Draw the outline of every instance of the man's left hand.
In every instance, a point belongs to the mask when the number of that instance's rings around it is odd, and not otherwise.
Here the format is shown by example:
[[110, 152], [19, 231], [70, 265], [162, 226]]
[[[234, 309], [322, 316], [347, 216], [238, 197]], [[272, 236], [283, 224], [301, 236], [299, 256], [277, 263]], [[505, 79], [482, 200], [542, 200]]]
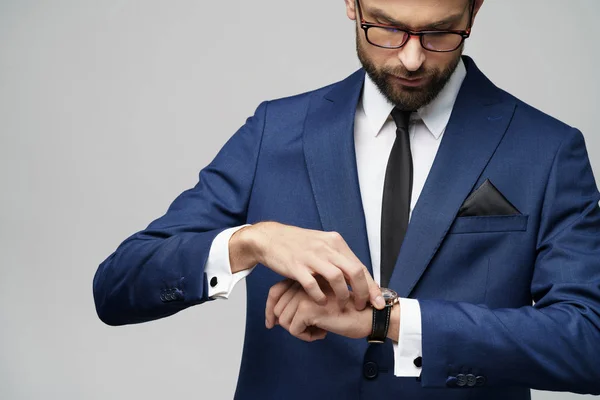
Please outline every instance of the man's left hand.
[[371, 306], [361, 311], [357, 311], [352, 301], [347, 302], [342, 309], [335, 299], [335, 294], [328, 285], [323, 284], [323, 290], [327, 298], [327, 303], [321, 306], [314, 302], [297, 282], [287, 279], [276, 284], [270, 289], [266, 305], [266, 327], [270, 329], [279, 324], [297, 338], [309, 342], [325, 338], [329, 331], [346, 337], [358, 339], [366, 337], [371, 333], [373, 312]]

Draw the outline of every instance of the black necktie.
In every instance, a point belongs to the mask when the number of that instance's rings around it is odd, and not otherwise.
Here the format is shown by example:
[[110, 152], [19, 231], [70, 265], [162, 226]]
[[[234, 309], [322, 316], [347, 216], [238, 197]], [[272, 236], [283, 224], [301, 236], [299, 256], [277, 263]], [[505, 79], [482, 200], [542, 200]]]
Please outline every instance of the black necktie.
[[388, 287], [389, 282], [404, 238], [408, 227], [413, 178], [413, 168], [408, 125], [410, 113], [394, 108], [391, 114], [397, 126], [396, 137], [388, 160], [385, 177], [382, 205], [381, 234], [381, 287]]

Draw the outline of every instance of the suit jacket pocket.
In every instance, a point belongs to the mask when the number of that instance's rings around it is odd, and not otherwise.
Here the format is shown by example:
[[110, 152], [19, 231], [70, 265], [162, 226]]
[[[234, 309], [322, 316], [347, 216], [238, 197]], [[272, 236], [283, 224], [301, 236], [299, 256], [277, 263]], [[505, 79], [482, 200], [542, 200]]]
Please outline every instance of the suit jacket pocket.
[[508, 216], [481, 216], [457, 217], [450, 229], [449, 234], [455, 234], [478, 233], [508, 232], [513, 231], [527, 231], [528, 215], [510, 215]]

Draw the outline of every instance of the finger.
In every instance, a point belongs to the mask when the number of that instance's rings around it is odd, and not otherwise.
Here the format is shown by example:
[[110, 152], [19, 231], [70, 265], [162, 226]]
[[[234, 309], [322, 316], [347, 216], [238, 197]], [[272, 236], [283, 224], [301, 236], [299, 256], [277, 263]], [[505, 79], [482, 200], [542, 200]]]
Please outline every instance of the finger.
[[310, 326], [307, 322], [309, 319], [309, 315], [310, 311], [306, 304], [303, 304], [297, 307], [292, 319], [291, 318], [289, 329], [290, 334], [298, 338], [306, 341], [310, 341], [311, 337], [309, 330]]
[[296, 336], [297, 337], [302, 340], [308, 342], [313, 342], [317, 340], [320, 340], [325, 339], [328, 333], [327, 331], [317, 327], [311, 326], [310, 326], [303, 332]]
[[276, 305], [279, 301], [282, 296], [292, 287], [295, 281], [288, 279], [282, 281], [271, 287], [267, 300], [265, 308], [265, 324], [268, 329], [272, 328], [276, 323], [277, 319], [274, 310]]
[[290, 330], [290, 326], [294, 318], [297, 313], [298, 305], [300, 301], [298, 297], [294, 296], [288, 303], [284, 309], [279, 317], [279, 325], [281, 326], [289, 332]]
[[310, 341], [323, 340], [327, 336], [328, 332], [325, 330], [315, 327], [309, 327], [308, 330], [311, 336]]
[[[342, 252], [333, 252], [330, 258], [330, 262], [334, 264], [344, 275], [345, 279], [351, 287], [354, 296], [355, 306], [359, 311], [365, 308], [370, 297], [370, 287], [369, 280], [365, 274], [366, 269], [347, 247], [348, 246], [342, 246], [347, 248], [342, 250]], [[374, 285], [374, 280], [370, 279]]]
[[279, 318], [286, 307], [291, 300], [295, 297], [297, 292], [300, 290], [301, 286], [295, 281], [291, 287], [283, 294], [275, 306], [273, 312], [274, 310], [275, 319], [274, 324], [278, 323]]
[[316, 316], [322, 312], [322, 308], [319, 306], [313, 303], [311, 299], [301, 298], [296, 308], [295, 314], [291, 322], [288, 331], [294, 336], [302, 340], [309, 342], [325, 338], [328, 332], [324, 329], [317, 326], [314, 321]]
[[365, 267], [364, 272], [367, 277], [368, 282], [369, 280], [369, 293], [370, 303], [376, 308], [380, 310], [385, 307], [385, 301], [382, 295], [381, 289], [379, 285], [373, 280], [368, 270]]
[[327, 303], [327, 299], [324, 293], [321, 289], [315, 277], [306, 269], [302, 269], [296, 273], [296, 280], [300, 283], [304, 290], [316, 303], [320, 305], [324, 305]]
[[300, 335], [304, 333], [308, 326], [306, 322], [307, 307], [304, 305], [300, 307], [296, 307], [294, 314], [291, 319], [288, 331], [294, 336], [300, 338]]
[[[350, 294], [343, 271], [341, 269], [327, 261], [321, 261], [319, 260], [312, 263], [314, 272], [318, 274], [321, 279], [325, 280], [329, 287], [333, 290], [341, 308], [345, 306], [350, 296]], [[320, 278], [317, 278], [317, 282], [319, 282]]]
[[[351, 250], [345, 241], [340, 246], [340, 252], [352, 261], [354, 266], [352, 270], [354, 275], [349, 277], [355, 300], [355, 305], [358, 310], [364, 309], [369, 302], [379, 309], [385, 308], [385, 301], [381, 295], [381, 291], [378, 284], [376, 283], [366, 267]], [[360, 268], [360, 273], [357, 272], [355, 268]], [[362, 274], [362, 278], [358, 276]]]
[[265, 310], [265, 324], [268, 329], [271, 329], [275, 324], [275, 318], [274, 309], [281, 297], [281, 296], [296, 282], [290, 279], [286, 279], [271, 287], [267, 299]]

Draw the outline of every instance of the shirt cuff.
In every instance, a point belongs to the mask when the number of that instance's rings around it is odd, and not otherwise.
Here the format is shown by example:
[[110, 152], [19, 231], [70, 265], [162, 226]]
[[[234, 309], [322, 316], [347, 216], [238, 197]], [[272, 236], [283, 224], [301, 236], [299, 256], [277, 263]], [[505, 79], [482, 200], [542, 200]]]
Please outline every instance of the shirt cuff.
[[401, 317], [398, 343], [393, 342], [394, 352], [394, 375], [398, 377], [419, 377], [421, 373], [422, 355], [422, 337], [421, 312], [419, 303], [417, 299], [400, 298], [400, 313]]
[[208, 280], [208, 297], [215, 299], [227, 299], [230, 295], [235, 285], [241, 280], [250, 274], [255, 267], [235, 273], [231, 273], [231, 267], [229, 255], [229, 241], [232, 235], [240, 229], [250, 225], [246, 224], [241, 226], [226, 229], [216, 236], [211, 245], [208, 258], [204, 270], [206, 279]]

